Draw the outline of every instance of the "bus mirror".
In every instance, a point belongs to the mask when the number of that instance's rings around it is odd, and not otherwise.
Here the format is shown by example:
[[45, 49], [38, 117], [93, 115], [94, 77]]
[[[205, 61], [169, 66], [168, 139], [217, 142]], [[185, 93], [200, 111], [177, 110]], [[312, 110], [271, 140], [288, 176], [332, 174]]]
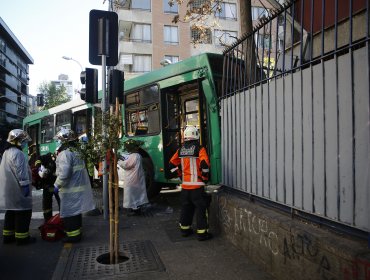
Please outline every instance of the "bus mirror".
[[124, 72], [114, 69], [110, 71], [109, 88], [109, 103], [111, 104], [115, 104], [116, 102], [116, 98], [118, 98], [118, 100], [119, 104], [123, 104], [124, 96]]
[[80, 75], [80, 79], [82, 84], [86, 86], [80, 90], [80, 95], [81, 99], [86, 101], [88, 103], [98, 103], [98, 70], [96, 69], [90, 68], [86, 68], [84, 72], [83, 70]]

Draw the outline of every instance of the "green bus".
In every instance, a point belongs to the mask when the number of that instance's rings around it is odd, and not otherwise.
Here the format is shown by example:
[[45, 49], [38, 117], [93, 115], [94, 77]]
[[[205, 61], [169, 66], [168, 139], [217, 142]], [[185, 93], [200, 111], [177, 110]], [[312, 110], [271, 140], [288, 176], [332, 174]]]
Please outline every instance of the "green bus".
[[[221, 155], [220, 122], [218, 97], [221, 93], [222, 81], [223, 55], [218, 54], [204, 53], [138, 76], [124, 82], [124, 103], [122, 107], [123, 126], [121, 140], [133, 139], [143, 141], [144, 145], [140, 151], [143, 161], [149, 198], [155, 195], [164, 187], [173, 188], [181, 182], [177, 179], [170, 179], [169, 160], [181, 144], [183, 131], [187, 125], [194, 125], [199, 128], [201, 144], [207, 148], [211, 164], [211, 173], [210, 184], [218, 184], [221, 180]], [[24, 129], [28, 131], [33, 141], [30, 147], [35, 147], [40, 154], [55, 151], [55, 144], [52, 138], [60, 127], [64, 126], [74, 129], [79, 136], [89, 131], [92, 127], [97, 107], [80, 100], [76, 100], [27, 117], [24, 121]], [[34, 152], [30, 148], [29, 153]]]

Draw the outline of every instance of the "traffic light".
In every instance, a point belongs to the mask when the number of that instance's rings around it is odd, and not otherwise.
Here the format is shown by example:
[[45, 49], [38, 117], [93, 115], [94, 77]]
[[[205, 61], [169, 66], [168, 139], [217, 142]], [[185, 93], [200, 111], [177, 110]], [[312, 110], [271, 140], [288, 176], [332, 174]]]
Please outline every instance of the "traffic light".
[[80, 95], [81, 99], [86, 101], [88, 103], [98, 103], [98, 71], [97, 69], [89, 68], [85, 68], [85, 71], [82, 71], [80, 75], [80, 79], [82, 84], [86, 86], [80, 90]]
[[118, 98], [119, 102], [119, 104], [123, 104], [124, 94], [124, 72], [114, 69], [110, 71], [109, 86], [109, 103], [111, 104], [115, 104], [116, 102], [116, 98]]

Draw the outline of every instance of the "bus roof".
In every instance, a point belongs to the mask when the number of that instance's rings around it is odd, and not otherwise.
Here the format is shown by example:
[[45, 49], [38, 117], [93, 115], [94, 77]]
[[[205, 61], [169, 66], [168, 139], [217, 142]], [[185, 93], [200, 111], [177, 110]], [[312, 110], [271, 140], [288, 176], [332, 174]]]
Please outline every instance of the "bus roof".
[[30, 123], [34, 121], [38, 120], [46, 116], [58, 113], [63, 111], [70, 110], [75, 111], [88, 108], [91, 107], [91, 104], [87, 103], [84, 101], [80, 99], [76, 99], [48, 109], [28, 116], [23, 120], [23, 124]]
[[167, 78], [179, 75], [202, 68], [207, 66], [211, 67], [213, 71], [222, 73], [222, 55], [213, 53], [204, 53], [186, 59], [173, 64], [170, 64], [162, 68], [154, 70], [148, 73], [146, 73], [128, 80], [124, 84], [124, 88], [125, 92], [136, 88], [145, 84], [151, 84], [157, 81], [160, 81]]

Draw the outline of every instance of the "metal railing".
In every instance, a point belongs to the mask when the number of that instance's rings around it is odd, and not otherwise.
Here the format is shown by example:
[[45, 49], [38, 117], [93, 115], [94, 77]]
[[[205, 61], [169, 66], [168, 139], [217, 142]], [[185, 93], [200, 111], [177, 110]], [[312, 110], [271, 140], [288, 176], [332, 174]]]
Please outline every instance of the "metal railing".
[[256, 26], [251, 34], [247, 34], [224, 51], [223, 93], [219, 99], [220, 104], [222, 145], [222, 170], [223, 184], [239, 191], [322, 218], [349, 226], [366, 232], [370, 232], [370, 191], [370, 117], [369, 113], [370, 101], [369, 0], [340, 0], [332, 1], [296, 0], [288, 3], [279, 10], [271, 10], [271, 16]]

